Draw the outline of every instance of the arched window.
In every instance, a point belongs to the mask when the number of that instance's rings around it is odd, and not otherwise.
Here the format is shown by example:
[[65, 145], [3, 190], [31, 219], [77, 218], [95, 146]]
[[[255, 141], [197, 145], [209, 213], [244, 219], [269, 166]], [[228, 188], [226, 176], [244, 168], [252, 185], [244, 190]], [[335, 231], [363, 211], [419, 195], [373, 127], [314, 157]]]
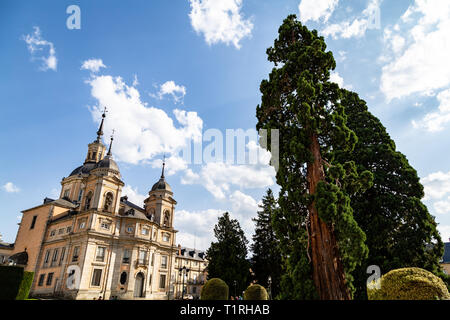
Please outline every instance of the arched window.
[[85, 202], [84, 210], [89, 210], [91, 203], [92, 196], [92, 192], [91, 191], [86, 195]]
[[104, 204], [104, 211], [106, 211], [111, 212], [113, 204], [113, 194], [110, 192], [108, 192], [105, 197]]
[[170, 214], [168, 210], [166, 210], [165, 209], [164, 214], [163, 226], [168, 227], [170, 226]]

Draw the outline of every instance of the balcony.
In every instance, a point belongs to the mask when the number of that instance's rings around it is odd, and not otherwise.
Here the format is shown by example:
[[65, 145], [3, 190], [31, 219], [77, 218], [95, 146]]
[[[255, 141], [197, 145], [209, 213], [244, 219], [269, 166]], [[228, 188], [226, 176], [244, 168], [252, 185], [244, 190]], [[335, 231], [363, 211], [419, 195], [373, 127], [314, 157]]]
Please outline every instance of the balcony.
[[144, 258], [146, 259], [137, 259], [135, 263], [136, 267], [146, 267], [148, 266], [148, 262], [149, 262], [148, 258]]

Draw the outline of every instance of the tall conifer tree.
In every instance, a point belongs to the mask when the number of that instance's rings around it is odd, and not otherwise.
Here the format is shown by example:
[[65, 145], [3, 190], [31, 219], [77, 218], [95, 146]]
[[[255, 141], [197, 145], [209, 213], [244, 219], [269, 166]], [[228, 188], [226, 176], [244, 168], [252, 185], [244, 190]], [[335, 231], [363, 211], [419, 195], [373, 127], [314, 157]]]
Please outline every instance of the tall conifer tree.
[[346, 126], [346, 117], [343, 108], [340, 104], [341, 92], [337, 84], [330, 82], [330, 71], [335, 69], [335, 61], [331, 52], [327, 52], [324, 39], [318, 35], [316, 30], [311, 32], [297, 20], [295, 15], [289, 15], [279, 29], [279, 35], [273, 46], [267, 50], [268, 58], [275, 66], [267, 79], [261, 82], [262, 102], [257, 108], [257, 129], [269, 129], [276, 129], [280, 130], [279, 152], [280, 164], [276, 182], [281, 186], [279, 199], [280, 211], [275, 224], [286, 259], [286, 274], [282, 282], [282, 298], [352, 299], [352, 272], [367, 256], [368, 250], [364, 243], [365, 235], [354, 220], [349, 198], [345, 191], [355, 192], [370, 185], [372, 175], [366, 171], [358, 175], [354, 162], [340, 162], [332, 157], [335, 149], [351, 151], [357, 140], [355, 133]]
[[436, 228], [434, 217], [430, 215], [425, 205], [421, 201], [424, 195], [423, 187], [416, 172], [403, 154], [397, 151], [394, 143], [379, 120], [369, 112], [365, 101], [361, 100], [357, 94], [343, 89], [343, 98], [341, 102], [347, 115], [347, 126], [357, 134], [358, 140], [352, 153], [336, 149], [336, 158], [340, 161], [354, 161], [360, 171], [369, 170], [374, 174], [374, 185], [363, 193], [357, 193], [350, 196], [355, 219], [366, 234], [367, 238], [366, 243], [369, 249], [369, 254], [355, 275], [357, 291], [356, 297], [362, 299], [366, 298], [366, 280], [368, 276], [366, 270], [369, 265], [378, 265], [383, 274], [393, 269], [405, 267], [417, 267], [424, 268], [441, 276], [439, 261], [443, 254], [443, 244]]
[[241, 295], [249, 284], [249, 275], [250, 264], [247, 258], [247, 249], [248, 241], [238, 221], [234, 219], [230, 219], [229, 213], [225, 212], [223, 216], [219, 217], [218, 222], [214, 228], [214, 232], [217, 242], [212, 242], [210, 247], [205, 254], [208, 261], [208, 279], [215, 278], [219, 278], [226, 282], [229, 287], [229, 291], [230, 295], [234, 295], [235, 290], [237, 295]]
[[252, 260], [252, 270], [254, 271], [257, 282], [266, 288], [269, 288], [268, 278], [271, 277], [271, 283], [270, 288], [272, 297], [278, 296], [279, 290], [279, 285], [281, 277], [282, 267], [281, 253], [279, 246], [279, 241], [276, 236], [272, 224], [272, 218], [277, 209], [276, 202], [271, 189], [268, 189], [266, 194], [263, 198], [260, 207], [261, 210], [257, 212], [257, 217], [252, 220], [256, 223], [251, 249], [253, 253]]

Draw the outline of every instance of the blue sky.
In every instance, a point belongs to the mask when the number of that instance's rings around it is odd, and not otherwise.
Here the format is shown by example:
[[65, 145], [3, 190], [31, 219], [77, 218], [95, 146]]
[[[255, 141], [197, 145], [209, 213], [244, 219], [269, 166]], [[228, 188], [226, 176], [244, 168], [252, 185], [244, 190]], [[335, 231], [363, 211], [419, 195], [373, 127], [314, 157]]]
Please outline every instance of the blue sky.
[[[444, 0], [379, 1], [375, 0], [270, 0], [98, 1], [3, 1], [0, 5], [0, 94], [2, 98], [0, 124], [0, 231], [4, 241], [14, 242], [21, 211], [40, 204], [45, 197], [56, 197], [59, 193], [60, 181], [84, 161], [87, 145], [94, 140], [101, 108], [106, 104], [109, 110], [106, 120], [104, 142], [108, 143], [112, 129], [116, 129], [113, 153], [119, 164], [127, 195], [139, 204], [160, 174], [160, 160], [165, 152], [167, 156], [168, 179], [178, 203], [175, 224], [179, 230], [178, 239], [183, 245], [206, 249], [213, 235], [212, 229], [219, 215], [226, 210], [241, 222], [248, 237], [252, 235], [252, 218], [256, 212], [258, 203], [268, 187], [278, 190], [270, 166], [215, 163], [188, 164], [175, 155], [174, 150], [185, 145], [187, 140], [201, 138], [201, 133], [213, 128], [225, 133], [226, 129], [255, 129], [255, 108], [260, 102], [259, 85], [273, 67], [267, 60], [265, 51], [273, 43], [279, 26], [288, 14], [295, 13], [308, 27], [317, 29], [323, 34], [337, 61], [334, 81], [359, 93], [368, 103], [370, 111], [380, 118], [399, 148], [417, 170], [426, 188], [426, 204], [439, 223], [444, 240], [450, 237], [450, 170], [448, 140], [450, 121], [450, 65], [445, 57], [450, 48], [450, 4]], [[66, 8], [77, 4], [81, 11], [81, 29], [68, 29]]]

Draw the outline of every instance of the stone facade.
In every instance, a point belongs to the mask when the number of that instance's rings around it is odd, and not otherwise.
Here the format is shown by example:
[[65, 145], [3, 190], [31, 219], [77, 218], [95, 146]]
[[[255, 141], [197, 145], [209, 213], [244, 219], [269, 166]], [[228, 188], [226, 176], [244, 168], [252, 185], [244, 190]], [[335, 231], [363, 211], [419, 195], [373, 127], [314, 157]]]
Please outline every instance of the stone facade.
[[30, 295], [35, 296], [57, 296], [69, 299], [138, 299], [173, 299], [177, 274], [176, 261], [179, 249], [176, 245], [176, 231], [173, 227], [176, 202], [173, 197], [173, 193], [164, 176], [164, 163], [161, 178], [152, 187], [142, 207], [132, 203], [121, 193], [124, 183], [121, 179], [120, 171], [111, 154], [111, 145], [106, 155], [106, 146], [101, 142], [103, 119], [96, 140], [88, 145], [88, 151], [83, 165], [77, 168], [66, 178], [62, 178], [60, 198], [55, 200], [46, 198], [43, 204], [24, 211], [12, 254], [26, 252], [29, 256], [24, 270], [36, 272]]

